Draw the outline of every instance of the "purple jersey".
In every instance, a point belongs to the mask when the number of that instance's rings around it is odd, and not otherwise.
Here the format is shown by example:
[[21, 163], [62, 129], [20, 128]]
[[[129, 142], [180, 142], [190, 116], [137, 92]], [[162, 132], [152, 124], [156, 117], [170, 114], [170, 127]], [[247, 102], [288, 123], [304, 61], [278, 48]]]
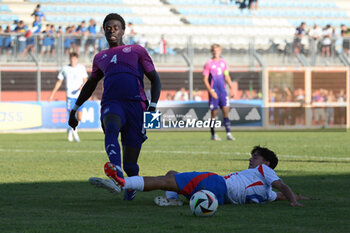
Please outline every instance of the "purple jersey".
[[104, 73], [104, 90], [102, 98], [101, 105], [107, 102], [115, 100], [139, 100], [146, 101], [146, 96], [144, 90], [143, 77], [145, 72], [147, 73], [155, 70], [152, 60], [145, 49], [138, 45], [125, 45], [121, 46], [115, 47], [99, 52], [94, 58], [91, 78], [96, 78], [99, 72]]
[[226, 62], [222, 59], [220, 58], [217, 62], [213, 59], [211, 59], [206, 63], [202, 74], [205, 76], [209, 76], [209, 83], [212, 89], [213, 89], [217, 92], [221, 92], [221, 91], [226, 93], [225, 79], [225, 75], [228, 71]]

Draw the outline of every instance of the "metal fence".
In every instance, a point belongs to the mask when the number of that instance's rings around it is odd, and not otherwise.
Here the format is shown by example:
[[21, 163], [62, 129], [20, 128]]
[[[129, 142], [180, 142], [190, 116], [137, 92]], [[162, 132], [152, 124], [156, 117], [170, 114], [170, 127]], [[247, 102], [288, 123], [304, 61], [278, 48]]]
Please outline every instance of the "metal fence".
[[[161, 53], [160, 46], [154, 36], [150, 35], [143, 35], [132, 39], [125, 37], [125, 43], [132, 41], [135, 43], [139, 43], [147, 49], [156, 63], [172, 65], [173, 64], [187, 66], [189, 61], [193, 65], [203, 65], [207, 59], [211, 56], [209, 47], [213, 43], [220, 43], [223, 47], [223, 56], [231, 66], [248, 66], [252, 67], [259, 64], [255, 63], [257, 54], [266, 65], [288, 65], [311, 66], [337, 66], [341, 65], [346, 66], [350, 65], [348, 57], [349, 56], [350, 38], [346, 37], [341, 37], [333, 38], [330, 45], [324, 45], [322, 39], [315, 40], [307, 37], [302, 40], [292, 37], [275, 37], [271, 38], [265, 37], [234, 37], [226, 35], [219, 38], [208, 36], [192, 36], [188, 37], [184, 36], [164, 35], [165, 39], [169, 38], [167, 45], [166, 53]], [[88, 64], [92, 61], [94, 54], [109, 47], [102, 33], [94, 36], [78, 36], [74, 34], [65, 33], [57, 34], [35, 34], [28, 36], [22, 33], [0, 33], [0, 60], [2, 64], [18, 62], [28, 62], [32, 61], [31, 53], [35, 56], [38, 62], [48, 64], [54, 64], [60, 67], [68, 61], [68, 53], [74, 51], [80, 54], [81, 61]], [[190, 60], [184, 59], [183, 54], [186, 54]]]

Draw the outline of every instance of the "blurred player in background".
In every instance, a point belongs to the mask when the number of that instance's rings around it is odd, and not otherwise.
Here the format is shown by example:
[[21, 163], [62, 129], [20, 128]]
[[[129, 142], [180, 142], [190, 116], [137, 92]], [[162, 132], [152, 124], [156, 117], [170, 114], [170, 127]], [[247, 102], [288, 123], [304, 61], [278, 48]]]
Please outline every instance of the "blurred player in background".
[[[214, 121], [217, 115], [218, 107], [220, 107], [222, 111], [224, 118], [224, 123], [227, 135], [227, 140], [235, 140], [235, 138], [231, 135], [230, 128], [231, 123], [228, 117], [229, 109], [229, 97], [226, 91], [226, 87], [225, 80], [228, 84], [230, 89], [230, 95], [233, 96], [233, 85], [230, 78], [228, 69], [227, 64], [220, 56], [222, 51], [222, 47], [218, 44], [213, 44], [211, 47], [211, 51], [213, 56], [210, 60], [206, 62], [203, 72], [203, 80], [209, 94], [209, 107], [211, 111], [211, 117]], [[221, 140], [219, 136], [215, 132], [214, 126], [211, 129], [211, 140]]]
[[[123, 178], [123, 173], [121, 169], [121, 157], [120, 146], [118, 142], [119, 132], [121, 133], [121, 138], [123, 153], [123, 168], [128, 176], [137, 176], [139, 173], [139, 167], [137, 163], [142, 144], [147, 139], [145, 130], [143, 127], [143, 117], [144, 111], [155, 111], [160, 94], [161, 84], [158, 74], [155, 69], [152, 61], [146, 50], [137, 44], [127, 45], [123, 44], [123, 36], [125, 32], [125, 20], [118, 14], [113, 13], [106, 16], [103, 23], [104, 32], [110, 48], [99, 52], [94, 58], [92, 72], [90, 77], [84, 86], [74, 108], [70, 115], [69, 124], [72, 128], [76, 127], [78, 123], [76, 119], [75, 112], [92, 94], [100, 80], [104, 77], [104, 90], [101, 102], [101, 121], [105, 136], [105, 149], [108, 155], [110, 162], [118, 168], [118, 175]], [[149, 105], [144, 89], [143, 81], [144, 73], [151, 82], [151, 102]], [[124, 195], [124, 200], [132, 200], [135, 196], [136, 190], [125, 190]], [[102, 183], [92, 183], [97, 186], [102, 185], [109, 185]]]
[[[116, 169], [112, 163], [105, 163], [105, 172], [120, 188], [130, 188], [142, 191], [162, 190], [166, 190], [166, 197], [160, 196], [155, 198], [155, 203], [160, 206], [170, 206], [183, 205], [177, 194], [181, 194], [190, 199], [193, 194], [201, 190], [209, 190], [215, 194], [220, 204], [230, 203], [235, 204], [262, 203], [270, 202], [280, 200], [288, 200], [291, 206], [303, 206], [296, 200], [309, 199], [299, 195], [295, 195], [290, 187], [283, 182], [276, 174], [274, 170], [278, 163], [278, 159], [275, 153], [267, 148], [255, 146], [251, 152], [248, 169], [239, 172], [235, 172], [224, 176], [220, 176], [215, 173], [209, 172], [193, 172], [179, 173], [175, 171], [169, 171], [165, 176], [147, 177], [139, 177], [139, 176], [124, 178], [118, 177]], [[280, 192], [274, 192], [271, 188], [277, 188]]]
[[[84, 65], [77, 63], [79, 62], [78, 58], [78, 54], [74, 52], [69, 54], [70, 64], [66, 66], [65, 65], [58, 75], [58, 79], [52, 92], [49, 98], [49, 102], [53, 100], [55, 94], [61, 86], [64, 79], [66, 80], [67, 107], [68, 112], [71, 112], [73, 107], [74, 106], [82, 88], [84, 84], [87, 80], [88, 76]], [[68, 131], [68, 141], [72, 141], [81, 142], [79, 137], [76, 129], [69, 127], [67, 133]], [[77, 112], [77, 118], [80, 122], [82, 118], [82, 113], [78, 108], [73, 112]]]

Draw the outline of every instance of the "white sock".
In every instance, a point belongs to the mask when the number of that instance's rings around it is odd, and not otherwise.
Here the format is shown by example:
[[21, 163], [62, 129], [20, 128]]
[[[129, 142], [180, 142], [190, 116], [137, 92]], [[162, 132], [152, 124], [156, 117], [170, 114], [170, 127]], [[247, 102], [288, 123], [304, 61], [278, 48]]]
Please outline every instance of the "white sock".
[[231, 133], [232, 132], [227, 132], [227, 136], [232, 136]]
[[165, 194], [167, 199], [179, 199], [179, 197], [177, 193], [178, 192], [170, 191], [166, 191]]
[[144, 180], [142, 176], [133, 176], [131, 177], [126, 177], [125, 180], [125, 184], [124, 189], [131, 189], [136, 190], [143, 191], [144, 187]]

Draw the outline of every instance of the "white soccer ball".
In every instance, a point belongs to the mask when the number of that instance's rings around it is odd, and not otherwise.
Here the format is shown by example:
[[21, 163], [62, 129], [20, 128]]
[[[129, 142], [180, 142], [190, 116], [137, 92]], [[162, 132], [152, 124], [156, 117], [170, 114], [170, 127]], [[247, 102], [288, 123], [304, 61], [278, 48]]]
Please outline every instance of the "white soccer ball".
[[193, 195], [190, 199], [190, 203], [189, 203], [191, 211], [194, 215], [199, 216], [210, 216], [214, 215], [217, 210], [218, 206], [218, 201], [216, 195], [211, 192], [207, 190], [201, 190], [197, 192], [193, 194]]

